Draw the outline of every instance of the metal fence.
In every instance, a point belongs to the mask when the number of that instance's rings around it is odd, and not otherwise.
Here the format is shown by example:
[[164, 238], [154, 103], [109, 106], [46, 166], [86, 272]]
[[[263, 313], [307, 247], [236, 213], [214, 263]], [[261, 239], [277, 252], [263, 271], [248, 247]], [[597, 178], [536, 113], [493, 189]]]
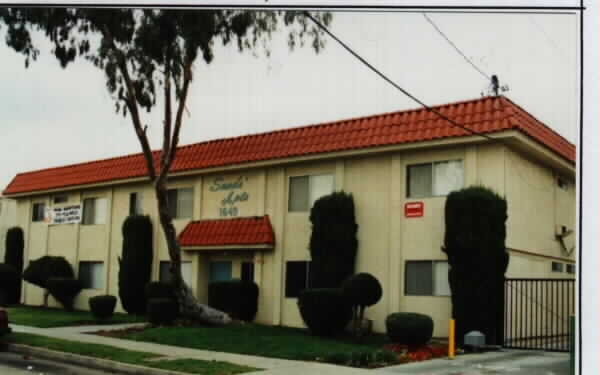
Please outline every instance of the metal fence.
[[504, 323], [504, 347], [508, 348], [527, 349], [565, 352], [569, 351], [570, 330], [569, 317], [575, 313], [575, 279], [506, 279], [504, 308], [505, 312]]

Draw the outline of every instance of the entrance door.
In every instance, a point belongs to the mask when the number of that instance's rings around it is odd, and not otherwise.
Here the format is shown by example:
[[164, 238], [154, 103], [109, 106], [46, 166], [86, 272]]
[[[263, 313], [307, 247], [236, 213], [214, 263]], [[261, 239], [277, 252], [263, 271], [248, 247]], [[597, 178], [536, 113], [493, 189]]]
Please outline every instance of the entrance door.
[[209, 282], [222, 281], [230, 280], [232, 277], [232, 261], [215, 261], [210, 263], [210, 275]]

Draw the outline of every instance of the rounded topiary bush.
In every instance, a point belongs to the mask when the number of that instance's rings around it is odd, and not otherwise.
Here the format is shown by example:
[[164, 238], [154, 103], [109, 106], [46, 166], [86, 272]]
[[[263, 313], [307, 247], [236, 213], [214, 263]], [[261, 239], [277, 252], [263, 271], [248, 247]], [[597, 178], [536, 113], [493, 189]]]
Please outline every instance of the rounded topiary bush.
[[113, 315], [117, 300], [115, 296], [109, 295], [101, 295], [92, 297], [88, 300], [91, 312], [96, 319], [101, 320], [110, 318]]
[[19, 294], [21, 279], [19, 273], [14, 267], [8, 264], [0, 263], [0, 305], [6, 306], [7, 305], [15, 304], [19, 302]]
[[233, 280], [222, 281], [210, 283], [208, 287], [208, 305], [217, 309], [226, 312], [236, 319], [247, 321], [253, 321], [256, 315], [258, 308], [258, 300], [259, 290], [257, 284], [251, 281]]
[[399, 313], [389, 314], [385, 321], [387, 334], [391, 341], [395, 343], [410, 345], [424, 345], [431, 339], [433, 332], [433, 326], [434, 326], [432, 318], [426, 315], [417, 313]]
[[68, 310], [72, 310], [75, 297], [76, 297], [83, 288], [81, 280], [70, 278], [50, 278], [46, 281], [46, 285], [49, 292], [56, 300], [62, 304], [64, 308]]
[[176, 294], [175, 295], [174, 287], [173, 283], [157, 281], [153, 281], [145, 285], [145, 293], [146, 301], [150, 301], [152, 299], [168, 299], [173, 301], [176, 305], [178, 312], [179, 310], [179, 306]]
[[345, 280], [342, 286], [342, 293], [353, 305], [362, 306], [371, 306], [377, 303], [382, 298], [382, 288], [380, 283], [375, 277], [368, 273], [359, 273]]
[[26, 281], [42, 288], [48, 289], [46, 283], [49, 278], [74, 278], [74, 272], [69, 262], [64, 257], [58, 256], [49, 256], [47, 255], [30, 262], [23, 274], [23, 279]]
[[178, 306], [177, 302], [172, 299], [168, 298], [153, 298], [148, 300], [147, 311], [148, 319], [150, 323], [157, 325], [167, 325], [172, 324], [178, 315]]
[[352, 318], [352, 309], [350, 304], [343, 296], [340, 289], [336, 288], [321, 288], [319, 289], [307, 289], [302, 291], [299, 296], [298, 303], [300, 313], [306, 325], [312, 333], [321, 336], [331, 336], [342, 332]]

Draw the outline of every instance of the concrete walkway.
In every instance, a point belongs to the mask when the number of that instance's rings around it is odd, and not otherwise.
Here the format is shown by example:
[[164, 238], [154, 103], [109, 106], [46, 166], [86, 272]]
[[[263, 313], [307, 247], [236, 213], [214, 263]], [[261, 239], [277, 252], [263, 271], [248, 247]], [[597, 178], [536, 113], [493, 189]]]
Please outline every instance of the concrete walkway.
[[131, 324], [50, 328], [39, 328], [10, 324], [15, 332], [24, 332], [68, 340], [106, 345], [119, 348], [152, 353], [165, 357], [223, 361], [258, 368], [266, 370], [249, 373], [247, 375], [273, 375], [328, 374], [357, 375], [365, 374], [390, 375], [396, 374], [417, 375], [476, 375], [499, 374], [524, 375], [568, 375], [568, 354], [543, 352], [508, 350], [478, 354], [459, 355], [455, 360], [440, 359], [394, 366], [372, 370], [359, 369], [319, 363], [279, 359], [177, 347], [152, 343], [127, 340], [84, 333], [102, 330], [112, 330], [144, 325], [138, 323]]

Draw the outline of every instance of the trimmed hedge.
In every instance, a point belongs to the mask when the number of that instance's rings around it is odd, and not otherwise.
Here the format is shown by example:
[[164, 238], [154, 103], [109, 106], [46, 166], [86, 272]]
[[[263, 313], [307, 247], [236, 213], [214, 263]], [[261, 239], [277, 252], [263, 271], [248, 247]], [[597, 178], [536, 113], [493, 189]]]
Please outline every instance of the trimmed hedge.
[[258, 301], [259, 289], [256, 283], [251, 281], [233, 280], [229, 280], [210, 283], [208, 287], [208, 302], [209, 306], [227, 313], [234, 318], [250, 322], [253, 321], [258, 310]]
[[134, 215], [126, 218], [122, 227], [123, 240], [122, 249], [122, 258], [119, 258], [119, 271], [118, 276], [119, 296], [124, 310], [131, 314], [144, 314], [146, 309], [146, 297], [140, 292], [151, 279], [151, 270], [153, 259], [152, 222], [148, 216]]
[[505, 247], [507, 211], [506, 200], [490, 189], [479, 186], [473, 186], [448, 194], [445, 207], [445, 229], [444, 245], [442, 249], [447, 255], [450, 268], [448, 276], [452, 295], [452, 316], [456, 322], [456, 336], [458, 345], [462, 345], [465, 333], [475, 330], [484, 333], [490, 344], [501, 344], [503, 335], [504, 295], [505, 274], [509, 261], [509, 255]]
[[[23, 230], [19, 227], [12, 227], [7, 230], [5, 241], [5, 257], [4, 262], [9, 265], [15, 268], [20, 278], [23, 271], [23, 265], [24, 239]], [[19, 279], [19, 283], [13, 286], [14, 290], [14, 303], [20, 302], [21, 296], [21, 283]]]
[[148, 300], [147, 312], [148, 318], [151, 323], [155, 325], [167, 325], [172, 324], [178, 315], [178, 306], [177, 302], [172, 299], [168, 298], [153, 298]]
[[20, 274], [13, 266], [8, 264], [0, 263], [0, 306], [5, 306], [18, 303], [20, 299], [17, 293], [17, 290], [20, 290], [20, 286], [21, 282]]
[[47, 288], [49, 292], [57, 301], [61, 303], [66, 310], [72, 310], [75, 297], [79, 294], [83, 287], [81, 280], [70, 278], [49, 278], [46, 282]]
[[349, 302], [343, 296], [340, 289], [334, 288], [322, 288], [318, 289], [306, 289], [301, 292], [298, 301], [298, 305], [300, 313], [306, 325], [313, 334], [321, 336], [332, 336], [341, 333], [349, 323], [352, 317], [352, 308]]
[[117, 300], [116, 296], [108, 295], [100, 295], [89, 298], [88, 302], [92, 313], [94, 317], [98, 320], [102, 320], [110, 318], [113, 315]]
[[388, 315], [385, 322], [387, 335], [392, 342], [407, 345], [426, 345], [432, 337], [434, 324], [432, 318], [426, 315], [417, 313], [399, 313], [401, 312]]
[[23, 274], [23, 279], [28, 282], [42, 288], [47, 289], [46, 283], [49, 278], [65, 278], [74, 279], [74, 273], [72, 268], [68, 261], [63, 257], [57, 256], [49, 256], [47, 255], [30, 262]]
[[309, 218], [312, 225], [312, 229], [309, 246], [312, 261], [311, 266], [311, 286], [315, 288], [339, 288], [344, 280], [351, 276], [354, 272], [355, 260], [358, 247], [357, 233], [358, 227], [355, 218], [353, 198], [351, 194], [340, 191], [321, 197], [316, 201], [311, 209]]
[[176, 295], [174, 291], [174, 285], [170, 282], [153, 281], [145, 285], [145, 293], [146, 305], [152, 299], [169, 299], [175, 302], [178, 312], [179, 310], [179, 304]]

